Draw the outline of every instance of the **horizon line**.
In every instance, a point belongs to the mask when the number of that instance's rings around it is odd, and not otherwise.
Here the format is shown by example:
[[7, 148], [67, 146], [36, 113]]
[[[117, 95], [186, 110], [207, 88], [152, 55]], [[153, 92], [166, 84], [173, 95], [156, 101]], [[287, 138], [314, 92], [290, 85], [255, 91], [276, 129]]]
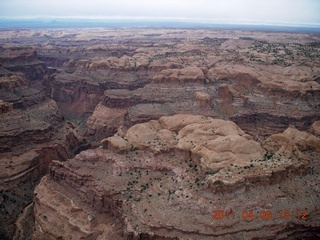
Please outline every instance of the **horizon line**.
[[22, 20], [20, 21], [27, 20], [84, 20], [97, 21], [101, 20], [120, 21], [130, 20], [137, 21], [141, 20], [148, 21], [175, 21], [185, 23], [212, 24], [240, 25], [268, 26], [297, 27], [313, 27], [320, 28], [320, 23], [313, 23], [291, 22], [284, 22], [266, 21], [262, 21], [246, 19], [218, 19], [198, 18], [164, 17], [147, 17], [141, 16], [137, 17], [121, 16], [31, 16], [9, 16], [1, 17], [0, 15], [0, 21], [11, 20]]

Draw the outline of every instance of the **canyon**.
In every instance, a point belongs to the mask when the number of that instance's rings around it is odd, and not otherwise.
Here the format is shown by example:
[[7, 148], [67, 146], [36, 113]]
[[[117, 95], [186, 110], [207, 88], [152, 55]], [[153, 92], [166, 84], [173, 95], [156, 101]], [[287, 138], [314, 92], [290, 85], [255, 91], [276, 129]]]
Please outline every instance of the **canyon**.
[[314, 33], [266, 32], [258, 31], [199, 29], [101, 28], [70, 29], [0, 30], [0, 182], [0, 239], [11, 239], [283, 239], [314, 239], [319, 237], [320, 191], [320, 35]]

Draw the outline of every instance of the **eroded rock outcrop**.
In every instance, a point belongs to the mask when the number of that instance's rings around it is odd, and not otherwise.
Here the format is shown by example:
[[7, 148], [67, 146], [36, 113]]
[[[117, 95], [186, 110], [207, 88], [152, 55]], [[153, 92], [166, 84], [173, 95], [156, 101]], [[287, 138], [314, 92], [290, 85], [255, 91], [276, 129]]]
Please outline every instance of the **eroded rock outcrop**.
[[100, 86], [95, 82], [85, 78], [81, 80], [79, 80], [80, 82], [73, 81], [73, 76], [63, 75], [59, 75], [59, 77], [54, 77], [53, 81], [50, 78], [47, 82], [48, 85], [47, 90], [51, 98], [57, 102], [59, 109], [64, 116], [69, 119], [83, 119], [84, 116], [90, 115], [98, 103], [102, 100], [102, 96], [103, 92]]
[[271, 136], [265, 141], [264, 146], [267, 149], [274, 152], [286, 155], [289, 157], [301, 157], [301, 152], [308, 151], [320, 152], [320, 138], [317, 137], [309, 133], [300, 131], [291, 125], [290, 127], [283, 132], [284, 133], [276, 134]]
[[0, 239], [28, 239], [32, 231], [32, 221], [33, 193], [35, 185], [39, 182], [40, 178], [48, 172], [48, 167], [52, 160], [66, 160], [72, 156], [73, 149], [80, 145], [82, 140], [73, 124], [66, 122], [60, 113], [57, 105], [55, 101], [47, 97], [42, 85], [42, 76], [46, 73], [42, 64], [38, 59], [34, 49], [25, 48], [13, 49], [10, 48], [5, 50], [1, 49], [4, 55], [1, 56], [0, 62], [5, 69], [1, 72], [0, 83], [0, 189], [1, 196], [0, 207]]
[[211, 97], [208, 93], [199, 91], [197, 92], [195, 92], [194, 97], [195, 97], [194, 106], [201, 108], [211, 108], [212, 106], [212, 101]]
[[4, 72], [20, 72], [24, 74], [27, 79], [32, 80], [44, 78], [45, 72], [44, 64], [39, 60], [38, 55], [35, 48], [29, 47], [23, 47], [19, 46], [19, 47], [0, 48], [1, 57], [0, 58], [0, 67], [5, 68]]
[[[16, 192], [1, 192], [4, 206], [24, 206], [32, 200], [33, 181], [21, 181], [44, 174], [51, 159], [65, 159], [70, 157], [67, 149], [78, 144], [77, 127], [92, 141], [103, 139], [103, 149], [86, 151], [66, 163], [53, 162], [51, 177], [46, 177], [39, 188], [36, 236], [43, 239], [56, 238], [65, 233], [78, 230], [67, 237], [110, 238], [117, 239], [134, 237], [161, 239], [179, 237], [183, 239], [209, 238], [235, 239], [235, 231], [244, 238], [283, 238], [296, 236], [306, 237], [307, 231], [313, 233], [319, 226], [314, 222], [318, 176], [319, 156], [317, 150], [320, 94], [319, 45], [319, 36], [312, 34], [217, 30], [189, 29], [142, 29], [88, 29], [81, 31], [73, 29], [55, 31], [47, 30], [7, 30], [0, 33], [0, 111], [5, 120], [1, 126], [5, 131], [0, 147], [3, 153], [10, 151], [5, 157], [4, 173], [7, 183], [24, 182]], [[288, 207], [296, 208], [311, 209], [309, 221], [274, 219], [268, 222], [241, 221], [241, 212], [251, 207], [257, 213], [262, 209], [283, 210]], [[236, 209], [240, 216], [240, 220], [207, 222], [213, 209]], [[169, 116], [176, 114], [190, 114], [215, 118], [203, 124], [198, 116], [188, 117], [187, 124]], [[26, 215], [30, 216], [32, 204], [24, 209], [16, 223], [17, 229], [21, 227]], [[234, 124], [217, 119], [232, 120], [248, 134], [243, 134]], [[16, 216], [16, 212], [6, 207], [6, 216]], [[217, 128], [223, 135], [208, 131], [207, 127]], [[54, 209], [60, 202], [68, 207], [62, 210]], [[64, 123], [63, 117], [72, 120], [77, 126]], [[217, 126], [218, 121], [227, 126], [228, 131]], [[139, 137], [139, 131], [146, 133], [144, 138]], [[57, 224], [62, 218], [66, 227]], [[112, 212], [118, 221], [107, 214]], [[21, 43], [34, 47], [20, 47]], [[30, 150], [24, 143], [30, 141]], [[297, 129], [290, 128], [283, 132], [291, 124]], [[70, 192], [70, 185], [77, 190]], [[169, 121], [180, 122], [178, 126]]]
[[[268, 152], [232, 122], [195, 115], [180, 115], [166, 117], [135, 125], [127, 130], [121, 130], [114, 136], [103, 140], [103, 148], [88, 150], [65, 162], [54, 161], [50, 168], [50, 174], [42, 180], [36, 191], [35, 208], [36, 230], [33, 236], [38, 239], [75, 238], [85, 238], [94, 236], [95, 239], [103, 239], [109, 234], [120, 239], [138, 239], [142, 237], [148, 239], [213, 239], [234, 239], [240, 232], [245, 239], [266, 239], [278, 236], [288, 236], [297, 230], [313, 232], [319, 227], [317, 220], [317, 177], [308, 175], [309, 159], [282, 154], [272, 145]], [[279, 217], [279, 210], [285, 209], [294, 215], [300, 208], [307, 209], [308, 221], [291, 216], [289, 221]], [[296, 132], [291, 135], [290, 128], [286, 133], [301, 154], [296, 135], [305, 134]], [[273, 218], [266, 222], [263, 213], [267, 211], [274, 213]], [[216, 211], [222, 211], [230, 217], [217, 217]], [[295, 201], [308, 192], [308, 196], [304, 202]], [[295, 230], [291, 229], [292, 224], [296, 226]], [[252, 213], [254, 218], [248, 217]], [[269, 139], [266, 144], [273, 140]]]
[[169, 69], [163, 70], [153, 78], [153, 81], [160, 83], [163, 82], [174, 82], [178, 83], [193, 82], [203, 82], [204, 80], [204, 74], [202, 70], [200, 68], [196, 67], [185, 67], [187, 68], [179, 69]]
[[99, 103], [95, 108], [93, 113], [88, 119], [86, 125], [89, 130], [89, 131], [93, 131], [92, 133], [88, 133], [94, 135], [98, 138], [104, 138], [104, 136], [108, 135], [112, 135], [113, 133], [117, 131], [117, 126], [125, 124], [124, 123], [125, 114], [127, 113], [126, 109], [123, 109], [109, 108], [105, 106], [101, 103]]
[[[100, 102], [110, 109], [122, 108], [127, 111], [125, 122], [126, 127], [166, 115], [185, 113], [198, 114], [232, 120], [242, 128], [259, 138], [264, 139], [270, 135], [283, 130], [293, 123], [305, 131], [313, 121], [319, 120], [318, 110], [320, 101], [319, 66], [315, 60], [319, 51], [318, 36], [300, 33], [295, 35], [246, 31], [224, 31], [222, 36], [220, 31], [189, 30], [179, 31], [172, 31], [168, 29], [128, 29], [99, 31], [91, 29], [81, 32], [71, 29], [67, 31], [7, 31], [5, 36], [0, 41], [12, 38], [33, 43], [41, 58], [50, 69], [50, 74], [46, 75], [45, 85], [47, 92], [57, 103], [62, 114], [77, 123], [85, 121], [93, 112], [96, 106]], [[104, 133], [103, 127], [96, 131], [99, 141], [103, 134], [111, 136], [122, 123], [113, 122]], [[39, 62], [33, 48], [28, 48], [24, 53], [31, 62]], [[11, 50], [17, 53], [22, 51], [12, 43]], [[13, 60], [22, 65], [23, 60]], [[17, 59], [13, 52], [11, 59]]]
[[[216, 171], [232, 163], [237, 163], [245, 164], [254, 159], [263, 158], [264, 150], [255, 142], [232, 122], [217, 119], [207, 118], [202, 116], [184, 115], [183, 114], [172, 117], [163, 117], [156, 121], [136, 125], [130, 128], [123, 137], [128, 142], [127, 146], [129, 150], [133, 148], [141, 150], [147, 149], [155, 153], [160, 152], [169, 151], [173, 149], [189, 152], [196, 158], [200, 159], [201, 165], [201, 169], [205, 171]], [[110, 141], [112, 149], [123, 148], [123, 143], [119, 141], [113, 141], [111, 136]], [[120, 142], [120, 146], [115, 145]]]

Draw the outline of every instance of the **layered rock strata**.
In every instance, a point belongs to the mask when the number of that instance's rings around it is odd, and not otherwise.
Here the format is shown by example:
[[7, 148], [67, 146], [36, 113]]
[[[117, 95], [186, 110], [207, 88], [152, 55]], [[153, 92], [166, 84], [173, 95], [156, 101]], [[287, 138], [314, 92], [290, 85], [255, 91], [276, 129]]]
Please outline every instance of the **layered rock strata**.
[[[85, 151], [65, 162], [54, 161], [50, 168], [50, 175], [43, 178], [36, 190], [35, 207], [36, 230], [34, 234], [34, 239], [77, 239], [82, 238], [105, 239], [108, 235], [121, 239], [233, 239], [240, 236], [245, 239], [294, 239], [296, 232], [301, 236], [315, 236], [320, 226], [317, 220], [319, 195], [318, 176], [309, 173], [311, 165], [317, 173], [320, 168], [314, 164], [319, 161], [319, 138], [309, 133], [299, 131], [290, 127], [284, 133], [272, 136], [262, 145], [255, 141], [232, 122], [196, 115], [186, 115], [182, 114], [158, 119], [136, 125], [102, 141], [103, 147]], [[307, 210], [307, 220], [297, 215]], [[280, 135], [287, 140], [279, 142]], [[292, 214], [284, 218], [284, 212]]]
[[[104, 134], [110, 136], [125, 122], [126, 127], [166, 115], [185, 113], [197, 114], [231, 120], [256, 137], [263, 140], [271, 134], [285, 130], [288, 125], [293, 124], [301, 129], [306, 130], [314, 121], [319, 120], [319, 46], [319, 36], [315, 34], [242, 31], [230, 31], [186, 29], [182, 30], [158, 29], [88, 29], [84, 31], [68, 30], [7, 31], [0, 36], [0, 43], [13, 49], [15, 53], [9, 54], [5, 48], [0, 49], [10, 60], [0, 60], [9, 65], [14, 61], [25, 66], [27, 61], [15, 61], [17, 54], [22, 51], [18, 45], [22, 42], [37, 49], [38, 55], [51, 72], [45, 79], [46, 91], [57, 103], [62, 114], [76, 123], [83, 122], [91, 115], [99, 102], [118, 113], [122, 112], [121, 121], [105, 121], [109, 127], [101, 125], [93, 126], [91, 119], [87, 125], [89, 136], [101, 140]], [[23, 51], [28, 61], [41, 66], [36, 54], [31, 47]], [[199, 92], [205, 95], [206, 100], [199, 100]]]
[[55, 101], [47, 97], [41, 83], [42, 77], [46, 74], [46, 70], [41, 62], [37, 59], [37, 54], [34, 49], [26, 48], [2, 49], [0, 62], [2, 69], [0, 76], [0, 189], [0, 239], [29, 239], [32, 231], [33, 193], [35, 185], [39, 182], [40, 178], [47, 173], [50, 162], [54, 159], [59, 160], [66, 160], [72, 156], [72, 150], [80, 144], [81, 140], [74, 125], [66, 122], [60, 113], [57, 105]]
[[[9, 232], [16, 233], [15, 237], [26, 236], [24, 225], [26, 216], [31, 216], [33, 180], [24, 182], [34, 176], [34, 180], [47, 171], [47, 166], [52, 159], [62, 160], [71, 157], [67, 150], [78, 144], [77, 127], [92, 141], [100, 140], [111, 136], [118, 131], [117, 135], [103, 142], [106, 150], [95, 150], [103, 155], [114, 154], [112, 161], [116, 162], [120, 154], [143, 155], [144, 148], [152, 157], [167, 155], [161, 159], [175, 158], [183, 163], [185, 153], [190, 155], [192, 170], [196, 163], [200, 179], [206, 179], [206, 188], [218, 195], [228, 205], [237, 207], [237, 212], [242, 212], [248, 205], [241, 206], [229, 199], [235, 199], [235, 192], [244, 192], [239, 198], [241, 203], [254, 202], [278, 205], [277, 211], [287, 206], [312, 209], [311, 220], [315, 216], [314, 209], [317, 176], [319, 124], [320, 89], [319, 40], [318, 34], [184, 29], [106, 29], [12, 30], [0, 31], [0, 113], [4, 120], [1, 124], [1, 149], [4, 161], [2, 176], [8, 189], [19, 184], [19, 192], [1, 191], [1, 208], [5, 221], [0, 226], [11, 226]], [[36, 214], [40, 238], [56, 237], [64, 227], [55, 225], [55, 211], [50, 212], [60, 201], [73, 209], [76, 215], [65, 214], [58, 210], [70, 223], [64, 233], [79, 237], [120, 239], [124, 231], [127, 237], [138, 235], [142, 237], [161, 236], [191, 238], [199, 237], [196, 232], [217, 236], [234, 239], [236, 231], [249, 239], [256, 228], [227, 222], [231, 227], [230, 233], [223, 232], [217, 220], [213, 230], [196, 224], [185, 233], [176, 222], [191, 219], [188, 208], [207, 213], [199, 205], [187, 204], [185, 209], [179, 205], [181, 212], [186, 211], [181, 220], [173, 216], [174, 211], [160, 200], [159, 207], [161, 219], [173, 218], [166, 227], [175, 229], [172, 233], [164, 227], [162, 232], [151, 230], [151, 224], [143, 228], [141, 222], [148, 222], [147, 215], [138, 207], [134, 218], [130, 207], [123, 208], [125, 197], [118, 197], [120, 189], [110, 190], [106, 198], [113, 194], [117, 195], [117, 206], [111, 205], [116, 218], [108, 217], [108, 222], [91, 219], [100, 212], [92, 209], [93, 201], [89, 196], [85, 203], [80, 202], [84, 195], [98, 196], [89, 187], [84, 189], [79, 201], [73, 198], [78, 192], [70, 194], [71, 177], [65, 177], [70, 185], [54, 183], [51, 178], [45, 178], [42, 183], [53, 189], [39, 203], [48, 202], [40, 212], [49, 211], [53, 219]], [[175, 139], [177, 132], [165, 127], [138, 125], [154, 142], [149, 146], [132, 135], [130, 142], [125, 136], [134, 125], [174, 114], [193, 114], [233, 121], [251, 136], [232, 130], [231, 142], [221, 140], [214, 133], [211, 137], [222, 147], [205, 146], [201, 141], [197, 141], [199, 148], [193, 148], [188, 138]], [[270, 234], [263, 232], [264, 222], [258, 227], [262, 238], [274, 238], [276, 232], [280, 238], [307, 237], [307, 232], [319, 227], [312, 221], [302, 222], [290, 219], [290, 221], [268, 223], [272, 228]], [[174, 204], [172, 190], [176, 190], [170, 179], [166, 179], [167, 200]], [[128, 220], [138, 219], [139, 224], [131, 226], [119, 212], [129, 210]], [[230, 146], [244, 143], [253, 153], [245, 153]], [[129, 206], [135, 206], [131, 200], [139, 198], [125, 190]], [[215, 196], [212, 202], [218, 209], [224, 207], [216, 199], [216, 195], [205, 195], [205, 199]], [[14, 222], [6, 216], [15, 216], [25, 206], [15, 224], [17, 231], [12, 227]], [[64, 171], [66, 165], [55, 163], [52, 172]], [[246, 165], [231, 166], [233, 159], [243, 159]], [[98, 181], [94, 175], [103, 173], [95, 169], [90, 178], [93, 182]], [[63, 118], [71, 120], [78, 126], [66, 124]], [[130, 186], [136, 186], [138, 179], [130, 179]], [[199, 121], [199, 126], [205, 135], [209, 134]], [[146, 209], [154, 209], [151, 198]], [[191, 170], [188, 163], [179, 171]], [[80, 233], [72, 232], [75, 225], [81, 229]], [[178, 176], [168, 170], [167, 176]], [[197, 132], [191, 132], [191, 137], [198, 137]], [[13, 212], [12, 203], [18, 206]], [[225, 154], [216, 154], [217, 149]], [[84, 168], [92, 166], [86, 162]], [[198, 179], [190, 177], [190, 182]], [[106, 218], [106, 214], [102, 213], [101, 217]], [[260, 174], [257, 178], [254, 171]]]

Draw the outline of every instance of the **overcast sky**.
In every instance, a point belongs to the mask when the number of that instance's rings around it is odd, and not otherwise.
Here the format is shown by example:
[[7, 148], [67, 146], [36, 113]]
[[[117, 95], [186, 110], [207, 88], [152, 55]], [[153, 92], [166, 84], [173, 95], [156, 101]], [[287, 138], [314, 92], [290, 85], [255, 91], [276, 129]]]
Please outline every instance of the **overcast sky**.
[[205, 19], [217, 20], [224, 22], [250, 22], [254, 21], [259, 22], [303, 23], [320, 25], [320, 0], [179, 0], [79, 0], [0, 0], [0, 17], [99, 17], [116, 17], [118, 18], [125, 17], [170, 18]]

